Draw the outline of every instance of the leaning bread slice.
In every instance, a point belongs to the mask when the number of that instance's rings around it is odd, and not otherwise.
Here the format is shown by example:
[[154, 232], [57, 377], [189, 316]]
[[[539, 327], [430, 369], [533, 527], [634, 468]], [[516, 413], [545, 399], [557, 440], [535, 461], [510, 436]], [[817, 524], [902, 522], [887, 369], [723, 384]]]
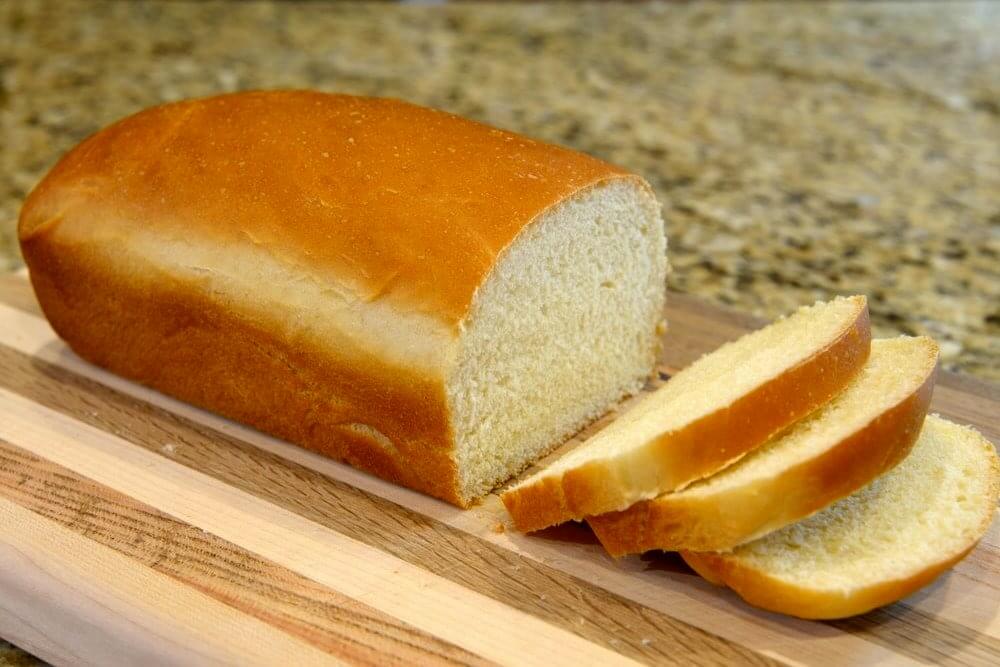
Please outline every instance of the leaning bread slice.
[[858, 376], [833, 400], [730, 467], [683, 490], [638, 503], [622, 511], [587, 519], [607, 551], [614, 556], [656, 549], [669, 550], [722, 551], [764, 535], [811, 514], [857, 490], [904, 459], [917, 439], [931, 398], [938, 350], [933, 340], [921, 337], [873, 341], [869, 360]]
[[685, 560], [707, 580], [731, 587], [751, 605], [804, 618], [823, 619], [847, 617], [896, 601], [922, 587], [969, 553], [991, 524], [1000, 488], [1000, 468], [994, 446], [972, 428], [960, 426], [930, 415], [910, 455], [901, 464], [866, 487], [812, 517], [725, 553], [681, 552]]
[[844, 388], [863, 366], [870, 352], [870, 334], [866, 299], [858, 296], [813, 305], [724, 346], [692, 364], [592, 438], [544, 470], [507, 491], [502, 498], [519, 530], [530, 531], [565, 521], [622, 509], [715, 473], [826, 402]]

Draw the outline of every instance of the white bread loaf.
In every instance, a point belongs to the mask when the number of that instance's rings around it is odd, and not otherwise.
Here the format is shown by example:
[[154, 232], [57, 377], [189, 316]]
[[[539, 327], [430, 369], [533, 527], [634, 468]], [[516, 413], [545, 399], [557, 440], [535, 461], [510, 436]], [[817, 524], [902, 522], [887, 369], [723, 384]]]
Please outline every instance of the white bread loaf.
[[863, 367], [870, 351], [870, 333], [866, 300], [860, 296], [819, 303], [725, 345], [690, 365], [615, 421], [551, 465], [505, 492], [501, 497], [519, 530], [530, 531], [565, 521], [626, 509], [630, 505], [683, 487], [720, 470], [826, 402], [843, 389]]
[[928, 416], [916, 444], [906, 460], [871, 484], [808, 519], [741, 546], [728, 553], [681, 552], [685, 560], [706, 579], [730, 587], [751, 604], [762, 608], [805, 618], [826, 619], [855, 615], [900, 599], [926, 585], [972, 550], [992, 522], [1000, 490], [1000, 466], [994, 446], [973, 429], [954, 424], [935, 416]]
[[64, 157], [29, 196], [20, 217], [19, 236], [36, 294], [54, 329], [85, 359], [172, 395], [458, 505], [467, 505], [532, 462], [628, 393], [637, 392], [655, 364], [665, 291], [665, 235], [657, 203], [644, 180], [588, 156], [443, 113], [392, 100], [286, 91], [243, 93], [165, 105], [131, 116], [90, 137]]
[[683, 490], [638, 503], [622, 511], [589, 518], [588, 522], [606, 550], [614, 556], [656, 549], [668, 550], [725, 551], [810, 515], [859, 489], [906, 457], [919, 434], [932, 394], [938, 354], [937, 344], [927, 337], [903, 338], [873, 341], [867, 364], [842, 393], [735, 464]]

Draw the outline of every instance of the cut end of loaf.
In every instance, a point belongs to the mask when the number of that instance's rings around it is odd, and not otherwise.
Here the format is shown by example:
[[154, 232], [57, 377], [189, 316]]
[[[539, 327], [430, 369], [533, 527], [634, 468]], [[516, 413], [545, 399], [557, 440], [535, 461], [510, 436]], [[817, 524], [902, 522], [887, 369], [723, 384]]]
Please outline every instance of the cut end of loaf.
[[969, 552], [987, 530], [993, 518], [1000, 489], [1000, 466], [994, 446], [975, 430], [954, 424], [935, 416], [928, 416], [918, 440], [907, 460], [871, 484], [816, 515], [726, 553], [683, 553], [685, 560], [708, 579], [726, 584], [752, 605], [805, 618], [837, 618], [858, 614], [903, 598], [927, 584]]
[[639, 178], [617, 178], [590, 188], [550, 209], [516, 238], [478, 292], [460, 338], [459, 350], [446, 386], [454, 424], [460, 495], [467, 504], [515, 475], [627, 395], [638, 392], [655, 364], [665, 291], [666, 239], [657, 203]]
[[541, 472], [506, 492], [503, 498], [517, 526], [524, 531], [537, 530], [556, 523], [624, 509], [633, 504], [685, 486], [725, 467], [835, 396], [864, 366], [871, 346], [866, 298], [859, 296], [818, 303], [726, 345], [692, 364], [596, 435]]

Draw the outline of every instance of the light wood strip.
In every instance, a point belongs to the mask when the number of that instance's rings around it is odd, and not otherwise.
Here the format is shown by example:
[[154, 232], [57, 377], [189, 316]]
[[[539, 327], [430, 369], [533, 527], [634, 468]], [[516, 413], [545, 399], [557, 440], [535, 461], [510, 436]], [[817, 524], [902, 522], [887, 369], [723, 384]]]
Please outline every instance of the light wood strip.
[[0, 621], [15, 634], [10, 638], [44, 659], [65, 664], [120, 665], [167, 664], [319, 665], [337, 662], [334, 658], [268, 625], [150, 569], [136, 566], [133, 560], [81, 536], [4, 498], [0, 498], [0, 587], [6, 594], [0, 598]]
[[[236, 429], [245, 439], [275, 447], [283, 456], [308, 458], [331, 474], [351, 476], [351, 484], [370, 485], [379, 494], [394, 495], [411, 508], [422, 503], [424, 513], [440, 511], [442, 520], [474, 523], [467, 527], [478, 532], [484, 539], [510, 539], [512, 543], [505, 546], [536, 560], [545, 560], [556, 569], [575, 573], [606, 588], [657, 610], [682, 614], [684, 619], [733, 640], [787, 660], [831, 659], [880, 661], [895, 655], [871, 643], [858, 641], [852, 636], [835, 633], [827, 637], [816, 631], [816, 625], [755, 612], [737, 601], [728, 600], [725, 615], [719, 613], [720, 595], [724, 601], [727, 594], [712, 590], [693, 577], [663, 579], [663, 572], [649, 573], [641, 562], [629, 559], [610, 566], [588, 536], [589, 544], [580, 544], [589, 551], [574, 552], [575, 546], [532, 537], [498, 535], [492, 531], [502, 513], [494, 501], [472, 512], [461, 512], [432, 500], [385, 483], [294, 447], [148, 392], [150, 398], [166, 401], [178, 410], [218, 421], [222, 427]], [[278, 488], [282, 498], [272, 498], [272, 502], [293, 502], [299, 494], [312, 506], [316, 489], [295, 492], [288, 488]], [[230, 470], [234, 478], [242, 478], [246, 472], [261, 468], [263, 464], [256, 462], [252, 465], [235, 465]], [[920, 647], [919, 640], [912, 648], [929, 658], [937, 653], [933, 646]], [[110, 380], [134, 391], [147, 392], [111, 375]], [[67, 354], [65, 358], [97, 373], [103, 373]], [[192, 450], [212, 447], [211, 440], [193, 443]], [[256, 493], [266, 492], [266, 482], [248, 480], [247, 484], [260, 486]], [[202, 461], [199, 467], [217, 469], [221, 464]], [[223, 462], [213, 474], [224, 474], [228, 464]], [[398, 539], [405, 540], [411, 533], [405, 526]], [[889, 633], [889, 629], [874, 625], [874, 632]], [[304, 513], [312, 511], [311, 506], [294, 509]], [[973, 619], [973, 625], [983, 622], [981, 616]], [[954, 612], [953, 607], [943, 609], [945, 615]], [[829, 645], [821, 645], [822, 639], [830, 639]], [[69, 383], [62, 377], [58, 387]]]
[[490, 664], [473, 655], [259, 557], [217, 537], [175, 519], [0, 440], [0, 495], [51, 521], [133, 559], [147, 567], [172, 578], [356, 665], [483, 665]]
[[[502, 664], [576, 665], [589, 662], [608, 665], [635, 664], [618, 654], [456, 584], [246, 493], [7, 391], [0, 388], [0, 405], [7, 418], [0, 425], [0, 438], [219, 537], [469, 651]], [[559, 646], [558, 652], [540, 651], [540, 647]]]

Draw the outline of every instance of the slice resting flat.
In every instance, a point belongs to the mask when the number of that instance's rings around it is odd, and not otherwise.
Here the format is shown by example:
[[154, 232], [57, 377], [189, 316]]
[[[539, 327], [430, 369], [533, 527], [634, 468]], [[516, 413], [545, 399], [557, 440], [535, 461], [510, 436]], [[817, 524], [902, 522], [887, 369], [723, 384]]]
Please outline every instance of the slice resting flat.
[[729, 586], [750, 604], [770, 610], [810, 619], [838, 618], [858, 614], [903, 598], [934, 580], [939, 574], [968, 554], [987, 530], [995, 512], [1000, 486], [1000, 467], [993, 445], [973, 429], [960, 426], [935, 416], [928, 416], [913, 451], [901, 464], [861, 490], [804, 521], [796, 523], [726, 553], [681, 552], [685, 560], [708, 581]]
[[870, 333], [866, 298], [859, 296], [815, 304], [726, 345], [696, 361], [596, 435], [542, 471], [508, 490], [501, 498], [519, 530], [532, 531], [569, 520], [621, 510], [633, 504], [685, 486], [714, 473], [760, 445], [840, 392], [864, 366], [870, 351]]
[[833, 400], [730, 467], [683, 490], [638, 503], [624, 510], [587, 519], [607, 551], [614, 556], [656, 549], [670, 550], [725, 551], [810, 515], [852, 493], [897, 464], [909, 453], [919, 433], [931, 398], [938, 353], [937, 344], [927, 337], [873, 340], [868, 363], [846, 389]]

